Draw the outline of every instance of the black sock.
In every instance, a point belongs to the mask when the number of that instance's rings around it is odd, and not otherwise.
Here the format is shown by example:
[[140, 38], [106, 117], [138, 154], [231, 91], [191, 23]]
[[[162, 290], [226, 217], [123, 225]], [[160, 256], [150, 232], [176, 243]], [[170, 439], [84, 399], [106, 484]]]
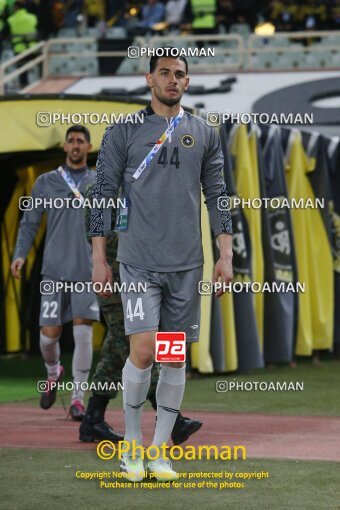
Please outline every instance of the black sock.
[[102, 419], [104, 419], [105, 412], [110, 399], [107, 396], [103, 395], [98, 395], [93, 393], [88, 402], [87, 411], [85, 412], [91, 416], [95, 415], [96, 413], [97, 417], [102, 416]]

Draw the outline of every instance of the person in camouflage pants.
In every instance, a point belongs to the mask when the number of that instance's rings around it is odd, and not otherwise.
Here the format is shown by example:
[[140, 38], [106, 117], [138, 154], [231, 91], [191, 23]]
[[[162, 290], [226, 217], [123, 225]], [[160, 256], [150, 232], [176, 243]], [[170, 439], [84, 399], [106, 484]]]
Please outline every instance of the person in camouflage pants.
[[[107, 327], [107, 331], [101, 351], [99, 361], [92, 379], [99, 389], [104, 382], [109, 386], [113, 381], [115, 388], [122, 379], [122, 370], [129, 355], [129, 343], [124, 330], [124, 313], [120, 294], [113, 292], [110, 296], [104, 297], [97, 295], [97, 299]], [[106, 409], [110, 399], [117, 397], [117, 390], [103, 391], [98, 390], [92, 393], [88, 403], [87, 409], [79, 430], [79, 440], [86, 442], [106, 439], [115, 442], [125, 439], [122, 435], [115, 432], [104, 420]], [[179, 413], [171, 436], [174, 444], [181, 444], [192, 434], [201, 428], [202, 422], [184, 417]], [[107, 260], [112, 270], [112, 282], [120, 282], [119, 271], [119, 264], [116, 260], [118, 245], [118, 237], [113, 230], [107, 238], [106, 250]], [[155, 411], [157, 410], [156, 394], [159, 372], [159, 365], [154, 363], [151, 375], [151, 382], [149, 392], [147, 397]], [[86, 232], [88, 230], [90, 214], [90, 209], [85, 209]], [[90, 186], [85, 195], [88, 199], [91, 195], [92, 186]]]

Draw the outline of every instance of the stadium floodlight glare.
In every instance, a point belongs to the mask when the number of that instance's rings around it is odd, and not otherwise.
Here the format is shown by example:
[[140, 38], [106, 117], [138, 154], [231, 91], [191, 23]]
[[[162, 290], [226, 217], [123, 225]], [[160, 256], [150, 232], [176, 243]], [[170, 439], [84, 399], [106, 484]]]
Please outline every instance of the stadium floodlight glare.
[[254, 29], [256, 35], [265, 36], [270, 36], [274, 34], [275, 32], [275, 27], [272, 23], [268, 22], [264, 23], [260, 23], [255, 27], [255, 31]]

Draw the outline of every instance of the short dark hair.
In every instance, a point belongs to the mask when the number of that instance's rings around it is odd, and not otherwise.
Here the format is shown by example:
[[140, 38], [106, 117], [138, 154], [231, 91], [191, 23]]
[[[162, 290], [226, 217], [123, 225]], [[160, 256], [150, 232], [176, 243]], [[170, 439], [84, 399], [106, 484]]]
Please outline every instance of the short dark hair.
[[159, 59], [164, 57], [168, 58], [172, 58], [180, 60], [184, 62], [186, 70], [186, 74], [188, 74], [188, 65], [187, 61], [185, 57], [181, 55], [177, 56], [172, 54], [171, 50], [177, 51], [178, 49], [171, 46], [170, 46], [158, 48], [164, 50], [163, 54], [159, 55], [153, 55], [150, 59], [149, 65], [150, 69], [150, 73], [154, 72], [157, 66]]
[[69, 132], [74, 132], [83, 133], [87, 142], [90, 143], [91, 139], [90, 133], [88, 129], [85, 126], [81, 125], [74, 125], [70, 127], [69, 127], [67, 131], [66, 130], [65, 140], [67, 140], [68, 136], [71, 133]]

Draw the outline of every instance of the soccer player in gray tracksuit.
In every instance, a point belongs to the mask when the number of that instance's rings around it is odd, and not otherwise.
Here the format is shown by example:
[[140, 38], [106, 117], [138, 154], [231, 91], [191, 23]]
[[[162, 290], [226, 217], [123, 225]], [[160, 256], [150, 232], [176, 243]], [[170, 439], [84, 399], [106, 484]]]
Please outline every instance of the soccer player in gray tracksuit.
[[[118, 233], [119, 241], [117, 259], [120, 263], [120, 280], [128, 285], [147, 282], [147, 292], [121, 292], [126, 334], [130, 336], [130, 355], [123, 369], [125, 425], [125, 441], [142, 444], [141, 415], [150, 383], [150, 376], [155, 349], [155, 335], [156, 331], [185, 332], [187, 342], [196, 342], [199, 338], [200, 310], [200, 297], [197, 283], [202, 280], [203, 254], [201, 235], [201, 184], [204, 193], [212, 227], [219, 244], [220, 256], [214, 270], [214, 280], [230, 281], [232, 277], [232, 229], [229, 211], [220, 211], [217, 206], [218, 198], [226, 196], [226, 188], [223, 178], [223, 156], [219, 137], [215, 129], [207, 125], [204, 120], [183, 111], [180, 106], [181, 98], [189, 83], [187, 64], [185, 58], [151, 57], [150, 72], [145, 76], [152, 93], [152, 101], [144, 116], [144, 123], [114, 125], [106, 130], [97, 161], [97, 180], [93, 195], [96, 199], [115, 197], [121, 187], [123, 196], [128, 197], [129, 207], [119, 213]], [[151, 446], [159, 448], [168, 441], [181, 405], [185, 384], [185, 363], [162, 363], [156, 395], [157, 415], [154, 437]], [[93, 248], [93, 280], [105, 284], [111, 277], [105, 251], [105, 238], [111, 227], [109, 209], [91, 210], [91, 232]], [[123, 455], [120, 468], [130, 482], [143, 480], [144, 466], [141, 458], [133, 459], [130, 452]], [[148, 463], [148, 468], [156, 478], [164, 481], [177, 479], [177, 475], [166, 458], [159, 458]]]
[[[95, 175], [86, 165], [88, 153], [91, 149], [90, 134], [86, 127], [78, 125], [70, 127], [67, 131], [64, 146], [66, 154], [66, 162], [62, 167], [39, 176], [32, 189], [33, 208], [25, 211], [20, 224], [11, 270], [14, 278], [20, 278], [20, 271], [32, 246], [44, 212], [47, 214], [47, 225], [42, 268], [40, 323], [40, 347], [47, 371], [47, 383], [45, 391], [41, 393], [40, 404], [43, 409], [51, 408], [56, 398], [56, 388], [48, 384], [53, 381], [60, 381], [63, 375], [63, 368], [60, 364], [60, 352], [59, 341], [64, 323], [73, 320], [73, 331], [75, 346], [72, 364], [74, 387], [71, 400], [70, 413], [74, 420], [81, 421], [85, 412], [83, 398], [84, 392], [80, 385], [87, 382], [92, 360], [92, 322], [99, 320], [99, 309], [95, 295], [92, 291], [78, 292], [72, 291], [66, 287], [57, 291], [55, 287], [56, 282], [90, 282], [92, 269], [91, 248], [86, 238], [83, 207], [79, 207], [80, 202], [74, 198], [84, 194], [88, 186], [94, 183]], [[37, 199], [47, 200], [42, 204], [36, 204]], [[82, 291], [81, 285], [78, 290]]]

